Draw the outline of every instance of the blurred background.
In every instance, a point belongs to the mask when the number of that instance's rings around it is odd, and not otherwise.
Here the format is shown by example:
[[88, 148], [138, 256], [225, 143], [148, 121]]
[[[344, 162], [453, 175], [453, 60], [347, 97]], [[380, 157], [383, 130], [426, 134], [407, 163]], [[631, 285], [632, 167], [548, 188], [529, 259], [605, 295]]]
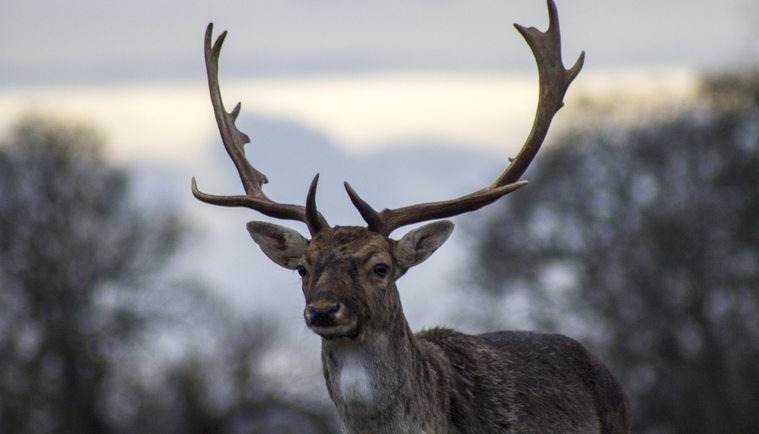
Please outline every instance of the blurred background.
[[[321, 172], [319, 205], [332, 224], [362, 224], [340, 184], [347, 179], [376, 208], [454, 197], [481, 188], [497, 176], [528, 134], [537, 98], [537, 77], [531, 53], [511, 23], [546, 28], [547, 15], [544, 1], [257, 1], [133, 2], [6, 0], [0, 10], [0, 367], [0, 433], [163, 433], [338, 432], [337, 422], [320, 373], [319, 339], [304, 327], [298, 274], [273, 266], [249, 239], [243, 224], [262, 217], [248, 210], [216, 208], [196, 201], [189, 192], [192, 175], [210, 193], [236, 194], [243, 190], [220, 142], [207, 94], [201, 44], [207, 22], [230, 32], [221, 57], [221, 89], [228, 107], [242, 100], [239, 128], [253, 137], [246, 154], [270, 181], [265, 190], [274, 200], [302, 204], [311, 176]], [[455, 236], [432, 258], [399, 281], [405, 311], [413, 330], [445, 324], [473, 334], [495, 329], [558, 331], [582, 341], [611, 367], [632, 398], [635, 433], [756, 433], [759, 421], [759, 207], [759, 7], [749, 0], [604, 2], [558, 1], [565, 63], [571, 65], [583, 49], [588, 56], [539, 157], [527, 173], [531, 185], [486, 210], [456, 218]]]

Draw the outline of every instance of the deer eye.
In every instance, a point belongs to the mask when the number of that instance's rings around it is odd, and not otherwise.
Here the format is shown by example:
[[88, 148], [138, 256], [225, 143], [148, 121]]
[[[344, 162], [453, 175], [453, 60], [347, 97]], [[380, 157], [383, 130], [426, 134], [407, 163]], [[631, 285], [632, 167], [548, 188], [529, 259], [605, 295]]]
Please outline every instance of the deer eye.
[[380, 263], [375, 265], [373, 270], [375, 274], [381, 277], [386, 277], [389, 271], [389, 265], [382, 263]]
[[297, 273], [301, 276], [299, 277], [304, 277], [308, 274], [307, 269], [303, 266], [298, 266], [296, 269]]

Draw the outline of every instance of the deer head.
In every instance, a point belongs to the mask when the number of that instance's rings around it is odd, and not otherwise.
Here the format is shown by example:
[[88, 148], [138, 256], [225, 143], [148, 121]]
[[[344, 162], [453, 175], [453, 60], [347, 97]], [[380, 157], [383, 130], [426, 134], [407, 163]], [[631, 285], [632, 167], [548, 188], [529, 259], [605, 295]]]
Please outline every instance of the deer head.
[[401, 307], [395, 281], [411, 267], [427, 259], [449, 236], [453, 228], [451, 222], [441, 221], [423, 226], [408, 233], [397, 241], [363, 227], [336, 227], [317, 232], [309, 242], [295, 230], [264, 222], [250, 222], [247, 226], [252, 237], [268, 257], [281, 266], [298, 271], [302, 278], [302, 287], [306, 302], [304, 316], [306, 323], [311, 329], [324, 338], [348, 337], [355, 338], [365, 331], [380, 331], [400, 318]]
[[395, 281], [411, 267], [422, 262], [444, 243], [453, 229], [453, 223], [438, 220], [411, 231], [396, 241], [389, 234], [402, 226], [450, 217], [479, 209], [524, 186], [527, 182], [520, 179], [543, 143], [554, 115], [562, 106], [567, 89], [582, 67], [584, 52], [569, 70], [562, 65], [558, 19], [555, 4], [548, 0], [550, 27], [544, 32], [515, 25], [530, 47], [537, 62], [539, 77], [539, 100], [533, 126], [522, 148], [490, 186], [454, 199], [417, 204], [401, 208], [377, 211], [367, 203], [346, 183], [345, 187], [351, 201], [367, 223], [366, 227], [331, 227], [317, 209], [315, 199], [318, 175], [314, 177], [308, 192], [305, 206], [274, 202], [261, 189], [267, 178], [252, 166], [245, 156], [244, 145], [249, 142], [249, 137], [237, 129], [235, 121], [240, 112], [239, 102], [230, 113], [224, 108], [218, 83], [218, 59], [227, 32], [222, 33], [212, 45], [212, 23], [208, 26], [205, 35], [205, 60], [212, 105], [223, 143], [238, 172], [245, 191], [244, 195], [220, 196], [201, 193], [193, 177], [192, 191], [196, 198], [207, 203], [224, 206], [247, 207], [273, 218], [299, 221], [306, 224], [311, 236], [310, 241], [295, 230], [266, 222], [250, 222], [247, 226], [250, 235], [268, 257], [279, 265], [299, 272], [306, 301], [304, 316], [308, 326], [324, 338], [356, 338], [368, 331], [386, 328], [402, 315]]

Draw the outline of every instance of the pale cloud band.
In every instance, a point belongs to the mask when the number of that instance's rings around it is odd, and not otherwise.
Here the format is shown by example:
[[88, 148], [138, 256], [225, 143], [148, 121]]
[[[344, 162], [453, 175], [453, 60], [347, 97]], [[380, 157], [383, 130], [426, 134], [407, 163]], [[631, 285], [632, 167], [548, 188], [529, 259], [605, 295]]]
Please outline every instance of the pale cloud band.
[[[530, 127], [537, 97], [537, 77], [524, 75], [446, 74], [420, 74], [382, 74], [282, 79], [233, 80], [223, 84], [223, 93], [228, 107], [241, 100], [243, 106], [242, 115], [262, 115], [290, 120], [326, 135], [339, 147], [350, 152], [367, 152], [381, 147], [424, 142], [504, 153], [504, 149], [517, 149]], [[6, 130], [14, 119], [28, 111], [37, 111], [92, 121], [103, 129], [109, 140], [111, 156], [116, 160], [151, 159], [183, 161], [201, 159], [217, 135], [205, 84], [197, 83], [171, 83], [19, 89], [0, 91], [0, 130]], [[651, 103], [686, 99], [697, 88], [695, 75], [682, 70], [668, 69], [656, 71], [595, 73], [583, 76], [569, 94], [567, 105], [582, 98], [601, 99], [605, 96]], [[559, 128], [566, 119], [558, 116]]]

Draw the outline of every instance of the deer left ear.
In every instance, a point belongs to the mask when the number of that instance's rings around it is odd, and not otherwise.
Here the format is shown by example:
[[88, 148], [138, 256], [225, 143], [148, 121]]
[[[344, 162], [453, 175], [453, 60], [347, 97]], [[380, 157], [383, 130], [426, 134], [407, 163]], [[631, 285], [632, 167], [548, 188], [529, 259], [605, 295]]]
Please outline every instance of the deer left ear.
[[453, 223], [449, 221], [440, 221], [431, 223], [411, 231], [403, 236], [395, 245], [394, 252], [397, 261], [400, 268], [404, 270], [414, 266], [422, 262], [431, 256], [448, 238], [452, 232], [454, 227]]

